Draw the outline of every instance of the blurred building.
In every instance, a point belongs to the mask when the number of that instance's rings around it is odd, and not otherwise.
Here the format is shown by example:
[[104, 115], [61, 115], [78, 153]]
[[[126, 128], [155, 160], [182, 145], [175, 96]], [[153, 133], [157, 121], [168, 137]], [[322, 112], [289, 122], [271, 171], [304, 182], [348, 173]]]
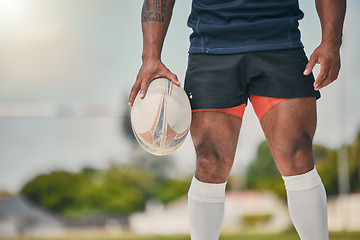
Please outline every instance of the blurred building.
[[328, 215], [329, 231], [338, 231], [359, 232], [360, 230], [360, 193], [342, 195], [338, 197], [330, 198], [328, 200]]
[[54, 215], [39, 207], [32, 204], [24, 198], [12, 196], [6, 197], [0, 197], [0, 237], [34, 236], [36, 237], [51, 236], [57, 236], [61, 235], [65, 233], [65, 227], [60, 218]]
[[[222, 232], [233, 233], [246, 231], [267, 232], [279, 232], [288, 230], [293, 228], [285, 201], [279, 200], [276, 196], [269, 192], [256, 191], [234, 192], [226, 192], [225, 213]], [[177, 201], [164, 206], [157, 202], [151, 201], [147, 204], [146, 212], [133, 214], [129, 218], [130, 227], [135, 233], [142, 234], [157, 234], [161, 235], [176, 234], [189, 234], [190, 230], [187, 207], [187, 198], [185, 197]], [[329, 199], [328, 204], [329, 231], [333, 232], [342, 231], [360, 231], [360, 223], [359, 219], [360, 211], [360, 194], [351, 194]]]
[[[174, 202], [165, 205], [153, 200], [148, 201], [145, 212], [132, 214], [128, 217], [109, 214], [96, 214], [80, 220], [65, 220], [39, 207], [32, 204], [22, 197], [7, 196], [0, 198], [0, 238], [25, 236], [38, 237], [81, 236], [118, 236], [129, 231], [138, 234], [151, 234], [162, 235], [183, 234], [188, 235], [190, 231], [188, 216], [186, 196]], [[279, 199], [270, 192], [254, 191], [239, 192], [229, 191], [226, 195], [226, 202], [223, 232], [232, 233], [248, 231], [265, 232], [278, 232], [293, 229], [285, 202]], [[360, 214], [360, 194], [350, 194], [328, 199], [329, 232], [343, 231], [360, 231], [360, 222], [358, 218]]]
[[[223, 228], [223, 232], [236, 232], [248, 230], [264, 232], [274, 232], [286, 230], [292, 227], [285, 202], [281, 201], [272, 193], [256, 191], [248, 191], [246, 192], [226, 192], [225, 214]], [[141, 234], [160, 234], [164, 235], [171, 234], [188, 234], [190, 230], [187, 207], [187, 198], [185, 197], [177, 201], [164, 206], [155, 202], [149, 202], [145, 212], [133, 214], [129, 218], [130, 228], [135, 232]]]

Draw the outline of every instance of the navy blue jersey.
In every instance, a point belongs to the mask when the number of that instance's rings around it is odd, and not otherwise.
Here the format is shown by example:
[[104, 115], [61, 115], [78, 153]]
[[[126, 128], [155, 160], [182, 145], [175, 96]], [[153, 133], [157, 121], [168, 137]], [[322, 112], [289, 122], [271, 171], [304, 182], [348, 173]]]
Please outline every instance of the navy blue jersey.
[[303, 18], [304, 14], [299, 8], [298, 0], [193, 0], [192, 5], [192, 10], [188, 20], [188, 26], [192, 28], [193, 32], [190, 36], [190, 46], [189, 53], [229, 54], [256, 51], [290, 49], [303, 47], [300, 38], [300, 32], [298, 28], [298, 21]]

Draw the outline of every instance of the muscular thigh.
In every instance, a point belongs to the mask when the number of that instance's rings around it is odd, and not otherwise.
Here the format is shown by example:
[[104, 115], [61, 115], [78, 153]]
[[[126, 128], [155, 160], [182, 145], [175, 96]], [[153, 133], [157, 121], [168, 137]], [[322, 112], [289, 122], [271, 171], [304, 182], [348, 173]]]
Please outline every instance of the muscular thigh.
[[241, 118], [236, 117], [225, 113], [204, 111], [193, 113], [191, 129], [190, 130], [197, 156], [196, 176], [200, 181], [218, 183], [226, 181], [232, 165], [236, 149], [241, 123]]
[[314, 97], [307, 97], [305, 98], [299, 98], [287, 99], [276, 105], [265, 114], [261, 120], [261, 124], [278, 168], [283, 176], [301, 174], [313, 169], [314, 163], [312, 153], [312, 142], [316, 127], [316, 101]]

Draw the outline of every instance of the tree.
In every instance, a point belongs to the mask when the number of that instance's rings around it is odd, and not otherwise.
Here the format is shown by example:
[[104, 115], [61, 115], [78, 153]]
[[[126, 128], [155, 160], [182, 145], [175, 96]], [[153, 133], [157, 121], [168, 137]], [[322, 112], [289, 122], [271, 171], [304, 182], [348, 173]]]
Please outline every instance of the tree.
[[360, 129], [353, 143], [349, 146], [348, 150], [349, 154], [349, 159], [350, 179], [350, 190], [353, 192], [360, 192]]
[[152, 197], [152, 193], [156, 184], [155, 177], [149, 172], [138, 168], [130, 167], [126, 167], [112, 166], [102, 174], [101, 178], [103, 182], [98, 188], [98, 192], [92, 192], [92, 207], [97, 208], [102, 211], [109, 212], [113, 212], [126, 215], [131, 214], [131, 213], [144, 210], [146, 201]]
[[338, 194], [338, 180], [337, 159], [338, 155], [336, 149], [329, 149], [325, 147], [318, 145], [314, 145], [313, 150], [314, 159], [316, 167], [317, 170], [321, 178], [327, 193], [327, 195], [334, 195]]
[[24, 186], [20, 192], [20, 194], [24, 195], [31, 201], [47, 208], [56, 212], [62, 212], [74, 207], [79, 204], [78, 194], [82, 187], [84, 187], [86, 179], [83, 179], [81, 175], [79, 174], [62, 171], [55, 171], [48, 174], [39, 175], [32, 180]]
[[57, 171], [47, 174], [43, 174], [36, 177], [24, 186], [20, 193], [33, 202], [60, 214], [65, 217], [71, 218], [86, 217], [86, 215], [94, 213], [110, 213], [122, 215], [127, 215], [144, 210], [146, 201], [150, 199], [156, 199], [164, 203], [170, 202], [186, 194], [188, 187], [190, 181], [171, 179], [168, 178], [159, 180], [153, 172], [138, 167], [130, 166], [118, 166], [114, 165], [103, 171], [90, 168], [86, 168], [78, 173], [71, 173], [64, 171]]
[[246, 172], [247, 186], [250, 189], [255, 189], [268, 190], [272, 191], [280, 197], [285, 198], [286, 194], [284, 187], [283, 181], [274, 161], [267, 141], [264, 140], [259, 144], [256, 155], [255, 160], [251, 163], [249, 165]]
[[165, 204], [173, 201], [185, 195], [186, 195], [187, 191], [188, 191], [191, 180], [192, 179], [186, 179], [182, 180], [176, 179], [167, 179], [163, 181], [155, 188], [153, 195], [154, 198]]
[[[283, 181], [274, 161], [269, 146], [265, 140], [259, 144], [255, 160], [248, 166], [246, 178], [247, 180], [247, 187], [250, 189], [264, 189], [272, 191], [285, 200], [286, 194]], [[338, 182], [337, 159], [337, 150], [331, 149], [318, 145], [313, 145], [313, 151], [314, 159], [317, 170], [322, 179], [328, 195], [333, 195], [338, 193]], [[356, 179], [357, 174], [352, 174], [353, 178]], [[357, 154], [355, 150], [353, 150], [353, 155]]]
[[146, 200], [152, 196], [152, 192], [155, 187], [155, 179], [152, 174], [143, 170], [137, 168], [113, 166], [105, 171], [95, 171], [84, 170], [79, 173], [71, 173], [63, 171], [56, 171], [49, 174], [44, 174], [36, 177], [24, 186], [20, 193], [33, 202], [66, 216], [81, 215], [77, 213], [100, 212], [109, 212], [126, 215], [130, 214], [137, 211], [141, 211], [144, 209]]

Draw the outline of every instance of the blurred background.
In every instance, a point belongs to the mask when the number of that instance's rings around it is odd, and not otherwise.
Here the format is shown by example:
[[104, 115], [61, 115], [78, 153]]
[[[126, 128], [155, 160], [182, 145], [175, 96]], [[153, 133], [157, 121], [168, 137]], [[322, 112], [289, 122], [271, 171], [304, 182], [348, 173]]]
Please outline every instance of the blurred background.
[[[190, 136], [175, 153], [165, 157], [152, 156], [143, 151], [134, 140], [129, 123], [128, 95], [141, 64], [142, 40], [140, 18], [142, 0], [0, 0], [0, 237], [10, 237], [22, 235], [40, 236], [72, 234], [108, 234], [117, 236], [123, 234], [188, 234], [189, 229], [186, 210], [186, 194], [195, 166], [195, 155]], [[349, 0], [344, 29], [344, 39], [342, 49], [342, 67], [338, 80], [321, 91], [323, 96], [318, 102], [318, 126], [315, 138], [314, 153], [318, 170], [323, 179], [329, 197], [329, 226], [331, 231], [360, 231], [360, 223], [356, 218], [360, 213], [360, 112], [358, 108], [360, 101], [360, 83], [358, 74], [360, 33], [359, 22], [360, 1]], [[250, 103], [245, 114], [235, 161], [227, 191], [227, 211], [224, 223], [224, 231], [230, 233], [245, 231], [274, 232], [292, 230], [286, 207], [285, 192], [281, 177], [277, 171], [259, 124]], [[176, 4], [164, 47], [162, 61], [183, 81], [187, 64], [188, 37], [191, 31], [185, 24], [191, 7], [191, 0], [178, 0]], [[300, 23], [305, 50], [309, 57], [321, 40], [321, 29], [313, 1], [300, 0], [301, 9], [305, 12], [305, 17]]]

